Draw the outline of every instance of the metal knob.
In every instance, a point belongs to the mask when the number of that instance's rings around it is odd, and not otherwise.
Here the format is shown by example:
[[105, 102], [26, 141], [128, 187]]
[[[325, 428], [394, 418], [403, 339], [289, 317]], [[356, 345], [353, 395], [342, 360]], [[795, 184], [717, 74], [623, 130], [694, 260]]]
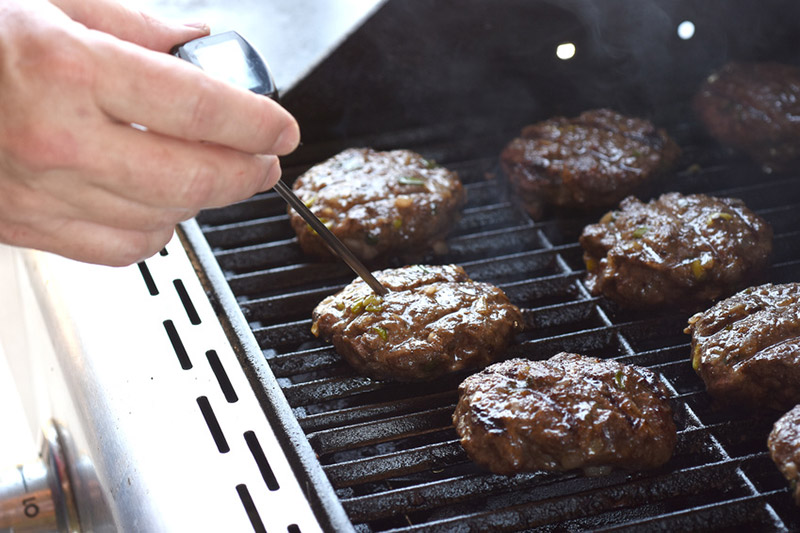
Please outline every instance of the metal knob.
[[54, 424], [45, 430], [40, 459], [32, 463], [15, 467], [4, 472], [0, 471], [0, 533], [57, 532], [80, 532], [77, 515], [68, 479], [59, 432]]

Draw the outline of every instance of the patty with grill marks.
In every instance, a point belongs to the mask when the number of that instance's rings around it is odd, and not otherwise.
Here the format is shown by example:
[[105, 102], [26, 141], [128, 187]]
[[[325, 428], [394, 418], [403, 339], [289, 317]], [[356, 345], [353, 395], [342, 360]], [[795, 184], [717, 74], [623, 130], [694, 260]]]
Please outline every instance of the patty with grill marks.
[[725, 297], [748, 285], [759, 276], [768, 264], [772, 249], [772, 229], [766, 221], [746, 207], [743, 201], [733, 198], [718, 198], [700, 194], [684, 195], [672, 192], [646, 203], [631, 196], [623, 200], [618, 209], [605, 214], [598, 223], [586, 226], [580, 238], [587, 270], [586, 285], [594, 295], [603, 295], [626, 308], [654, 308], [668, 305], [694, 311], [721, 297]]
[[585, 111], [576, 118], [557, 117], [525, 127], [518, 138], [513, 139], [500, 154], [501, 166], [528, 213], [536, 220], [544, 215], [546, 204], [574, 208], [597, 208], [610, 207], [631, 193], [644, 182], [673, 168], [680, 154], [680, 149], [664, 130], [658, 129], [647, 120], [625, 116], [607, 109]]
[[519, 309], [511, 303], [503, 291], [490, 283], [472, 281], [459, 265], [413, 265], [401, 268], [377, 271], [373, 274], [389, 290], [385, 296], [378, 296], [359, 278], [339, 292], [324, 299], [313, 311], [312, 333], [332, 342], [338, 353], [358, 372], [371, 378], [402, 381], [428, 380], [449, 372], [473, 368], [482, 368], [498, 359], [522, 328], [523, 320]]
[[685, 332], [692, 335], [692, 366], [705, 383], [709, 393], [718, 401], [725, 404], [756, 405], [785, 410], [800, 402], [800, 283], [768, 284], [748, 288], [691, 317]]
[[561, 471], [580, 469], [591, 475], [605, 473], [613, 467], [636, 470], [659, 467], [670, 459], [677, 439], [676, 428], [666, 390], [655, 374], [648, 369], [576, 354], [562, 352], [545, 361], [513, 359], [494, 364], [464, 380], [459, 387], [459, 399], [452, 419], [464, 449], [473, 461], [494, 473], [509, 474], [542, 470]]
[[[322, 222], [362, 260], [367, 261], [386, 254], [409, 251], [422, 252], [432, 249], [440, 250], [446, 234], [459, 219], [461, 210], [466, 200], [466, 194], [457, 173], [444, 168], [414, 152], [407, 150], [380, 152], [367, 148], [350, 148], [311, 168], [296, 179], [293, 188], [297, 195]], [[333, 258], [332, 252], [317, 234], [291, 207], [288, 211], [291, 223], [304, 253], [322, 259]]]
[[751, 63], [729, 63], [707, 78], [694, 98], [693, 104], [696, 112], [710, 134], [723, 144], [739, 150], [766, 167], [776, 170], [796, 169], [800, 164], [800, 74], [800, 67], [772, 62]]
[[789, 481], [794, 493], [795, 504], [800, 505], [800, 472], [797, 471], [800, 464], [800, 405], [797, 405], [778, 420], [774, 425], [768, 439], [768, 447], [772, 459], [784, 477]]

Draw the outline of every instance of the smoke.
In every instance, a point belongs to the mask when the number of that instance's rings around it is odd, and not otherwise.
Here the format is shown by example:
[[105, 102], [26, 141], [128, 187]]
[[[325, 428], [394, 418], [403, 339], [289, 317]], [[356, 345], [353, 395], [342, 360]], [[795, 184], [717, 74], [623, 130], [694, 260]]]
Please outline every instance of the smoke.
[[[732, 58], [764, 57], [778, 50], [791, 50], [795, 55], [800, 47], [780, 46], [797, 35], [800, 2], [773, 0], [759, 3], [743, 0], [449, 0], [390, 0], [327, 60], [326, 78], [307, 91], [310, 100], [327, 91], [324, 109], [315, 109], [315, 114], [336, 117], [338, 134], [351, 135], [384, 125], [412, 126], [490, 116], [499, 127], [513, 127], [559, 114], [573, 115], [590, 108], [605, 107], [653, 119], [657, 124], [665, 120], [679, 120], [698, 85], [708, 74]], [[697, 30], [689, 40], [677, 35], [680, 23], [690, 20]], [[560, 44], [575, 47], [566, 59], [557, 55]]]

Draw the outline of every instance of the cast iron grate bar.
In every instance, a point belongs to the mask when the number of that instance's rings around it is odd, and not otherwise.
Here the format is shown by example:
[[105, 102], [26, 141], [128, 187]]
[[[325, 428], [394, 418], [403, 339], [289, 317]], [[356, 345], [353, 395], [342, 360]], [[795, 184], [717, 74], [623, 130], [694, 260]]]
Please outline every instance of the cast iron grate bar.
[[[428, 262], [461, 264], [473, 278], [498, 284], [523, 310], [527, 327], [507, 354], [544, 359], [559, 351], [575, 351], [650, 367], [661, 374], [671, 392], [680, 441], [675, 456], [664, 468], [642, 473], [617, 472], [593, 479], [574, 472], [498, 476], [482, 471], [468, 460], [450, 423], [457, 385], [468, 373], [456, 374], [430, 383], [401, 385], [374, 381], [355, 374], [331, 348], [310, 335], [310, 314], [319, 299], [340, 289], [354, 277], [341, 263], [316, 263], [303, 256], [289, 226], [284, 203], [271, 191], [231, 207], [203, 212], [198, 219], [289, 405], [317, 454], [338, 498], [359, 531], [450, 531], [454, 528], [519, 530], [537, 526], [583, 529], [670, 530], [732, 528], [790, 529], [799, 524], [785, 483], [765, 453], [766, 432], [778, 414], [733, 412], [714, 408], [688, 361], [689, 339], [682, 331], [688, 316], [678, 312], [630, 313], [588, 294], [582, 284], [585, 271], [577, 239], [585, 224], [596, 221], [600, 214], [557, 216], [533, 223], [508, 195], [497, 167], [497, 146], [516, 132], [487, 134], [482, 127], [462, 129], [445, 126], [399, 132], [347, 144], [381, 149], [412, 148], [461, 174], [470, 199], [463, 216], [448, 238], [448, 252], [422, 258]], [[796, 214], [800, 205], [800, 182], [793, 177], [765, 174], [750, 162], [712, 146], [686, 146], [684, 168], [659, 185], [662, 189], [741, 197], [774, 226], [776, 251], [766, 279], [775, 282], [796, 281], [800, 266], [800, 238]], [[313, 164], [347, 147], [339, 141], [305, 147], [284, 170], [289, 181]]]
[[[763, 506], [764, 495], [755, 496], [746, 494], [737, 477], [735, 460], [727, 463], [707, 465], [694, 470], [682, 470], [678, 476], [668, 474], [650, 479], [624, 479], [608, 476], [601, 481], [608, 486], [592, 486], [583, 478], [572, 478], [553, 487], [556, 492], [563, 490], [566, 494], [537, 499], [538, 494], [547, 493], [547, 487], [537, 486], [537, 491], [529, 491], [530, 500], [520, 504], [519, 490], [513, 496], [502, 495], [499, 501], [485, 501], [482, 506], [463, 504], [457, 516], [440, 518], [435, 515], [427, 523], [401, 529], [405, 531], [498, 531], [509, 530], [520, 524], [530, 528], [558, 523], [580, 526], [580, 530], [592, 530], [613, 521], [621, 523], [639, 521], [648, 514], [653, 522], [661, 521], [677, 508], [688, 506], [698, 508], [691, 517], [694, 526], [679, 530], [693, 530], [708, 518], [702, 514], [707, 503], [714, 502], [713, 510], [718, 505], [732, 501], [742, 504], [749, 501], [752, 505], [745, 505], [747, 521], [768, 518], [768, 513]], [[617, 516], [612, 520], [608, 520], [611, 513]], [[733, 523], [739, 523], [742, 517], [737, 517]], [[707, 524], [707, 527], [716, 527], [720, 524]]]
[[308, 433], [336, 427], [342, 427], [358, 423], [390, 417], [395, 417], [403, 414], [417, 412], [437, 406], [444, 405], [454, 405], [457, 395], [452, 389], [446, 391], [423, 395], [415, 395], [408, 398], [393, 398], [392, 401], [381, 403], [374, 403], [369, 406], [361, 406], [345, 409], [332, 410], [317, 414], [299, 417], [301, 427]]
[[[392, 454], [387, 454], [376, 457], [343, 462], [324, 467], [325, 472], [332, 484], [336, 487], [346, 487], [365, 483], [369, 483], [430, 470], [442, 470], [446, 467], [465, 462], [468, 460], [457, 439], [447, 441], [419, 447]], [[353, 476], [353, 472], [359, 472], [360, 476]], [[374, 499], [369, 501], [374, 504]], [[367, 508], [372, 507], [369, 503]]]
[[354, 447], [367, 445], [416, 435], [450, 428], [454, 404], [432, 409], [396, 417], [350, 425], [342, 428], [332, 428], [315, 432], [308, 435], [309, 440], [319, 455], [326, 455], [337, 451], [350, 449]]
[[[671, 500], [688, 496], [697, 498], [698, 506], [704, 499], [735, 498], [747, 495], [736, 472], [740, 461], [731, 459], [678, 469], [679, 476], [661, 473], [650, 476], [632, 478], [616, 474], [595, 478], [585, 478], [577, 474], [569, 476], [544, 473], [510, 477], [491, 475], [459, 475], [445, 481], [426, 483], [420, 487], [402, 488], [389, 491], [388, 497], [360, 496], [344, 499], [345, 506], [354, 517], [388, 519], [397, 508], [404, 508], [413, 514], [440, 508], [459, 505], [469, 509], [470, 520], [482, 521], [495, 518], [496, 512], [486, 512], [487, 507], [504, 507], [503, 500], [515, 500], [509, 507], [521, 512], [541, 514], [538, 525], [575, 517], [591, 509], [591, 514], [622, 507], [632, 507], [637, 498], [643, 504], [660, 504], [666, 507]], [[492, 494], [494, 501], [477, 503], [486, 494]], [[455, 516], [450, 522], [461, 521], [464, 516]], [[582, 500], [577, 502], [572, 499], [577, 495]]]

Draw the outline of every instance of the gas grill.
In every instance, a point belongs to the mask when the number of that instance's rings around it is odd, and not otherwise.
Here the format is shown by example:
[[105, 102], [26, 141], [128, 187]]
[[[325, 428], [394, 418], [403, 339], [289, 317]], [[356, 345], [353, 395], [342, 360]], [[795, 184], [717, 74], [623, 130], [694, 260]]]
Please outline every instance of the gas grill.
[[[324, 297], [342, 288], [353, 277], [345, 266], [307, 262], [292, 237], [283, 203], [269, 193], [232, 207], [198, 216], [198, 227], [187, 231], [197, 253], [213, 256], [200, 262], [216, 262], [260, 348], [254, 366], [268, 365], [281, 392], [269, 398], [277, 414], [300, 426], [314, 453], [298, 458], [323, 471], [326, 485], [319, 496], [339, 502], [358, 531], [512, 531], [541, 525], [572, 529], [684, 530], [747, 527], [758, 529], [795, 529], [799, 517], [785, 483], [767, 454], [766, 437], [777, 414], [714, 409], [689, 361], [689, 338], [682, 332], [688, 315], [666, 312], [633, 315], [587, 293], [581, 282], [585, 272], [577, 239], [583, 226], [598, 219], [572, 216], [532, 222], [510, 201], [497, 171], [498, 144], [509, 138], [503, 131], [493, 141], [461, 127], [413, 131], [412, 137], [370, 139], [370, 146], [411, 148], [460, 173], [470, 200], [449, 241], [449, 253], [423, 259], [461, 264], [474, 279], [496, 283], [524, 312], [527, 326], [507, 355], [543, 359], [563, 350], [614, 359], [651, 368], [661, 374], [671, 394], [680, 436], [674, 458], [664, 467], [647, 472], [590, 478], [577, 474], [537, 473], [510, 477], [488, 474], [468, 462], [450, 421], [463, 373], [424, 384], [381, 383], [354, 374], [331, 347], [315, 339], [310, 331], [312, 309]], [[794, 177], [767, 175], [746, 160], [732, 159], [713, 145], [688, 145], [680, 138], [691, 162], [663, 187], [743, 198], [775, 229], [775, 255], [768, 279], [776, 283], [795, 280], [800, 264], [796, 218], [800, 194]], [[284, 169], [289, 180], [315, 161], [298, 160]]]
[[[159, 294], [176, 290], [180, 320], [158, 317], [156, 330], [169, 339], [171, 371], [183, 376], [208, 358], [210, 372], [206, 380], [220, 391], [196, 393], [201, 428], [190, 435], [213, 443], [211, 473], [231, 467], [216, 465], [243, 437], [247, 463], [219, 484], [208, 479], [209, 504], [218, 492], [229, 496], [255, 532], [274, 529], [268, 524], [276, 505], [308, 504], [316, 524], [287, 518], [277, 530], [327, 531], [786, 531], [800, 529], [800, 516], [786, 483], [767, 454], [766, 436], [781, 413], [715, 407], [691, 367], [689, 337], [683, 333], [688, 314], [667, 310], [628, 312], [588, 292], [581, 281], [586, 272], [577, 240], [584, 226], [603, 214], [553, 211], [543, 220], [531, 221], [509, 192], [498, 165], [499, 150], [519, 132], [520, 126], [558, 114], [571, 115], [596, 105], [651, 118], [683, 147], [681, 165], [676, 173], [652, 185], [650, 197], [666, 191], [738, 197], [770, 223], [775, 231], [773, 262], [764, 280], [779, 283], [800, 279], [800, 176], [768, 172], [739, 154], [720, 146], [703, 133], [688, 103], [700, 80], [729, 58], [797, 62], [800, 9], [794, 2], [759, 3], [757, 12], [742, 2], [389, 1], [283, 97], [304, 128], [304, 146], [283, 161], [284, 179], [290, 182], [312, 165], [348, 147], [411, 149], [459, 173], [469, 196], [461, 219], [450, 234], [446, 253], [394, 257], [368, 266], [378, 269], [411, 263], [457, 263], [475, 280], [495, 283], [524, 311], [525, 327], [505, 356], [545, 359], [563, 350], [648, 367], [660, 375], [671, 396], [679, 438], [674, 457], [665, 466], [645, 472], [615, 471], [599, 478], [576, 472], [493, 475], [472, 464], [461, 448], [451, 421], [459, 384], [469, 373], [458, 373], [425, 383], [378, 382], [354, 373], [330, 346], [311, 335], [311, 311], [322, 298], [341, 289], [354, 275], [342, 262], [314, 262], [301, 253], [287, 217], [285, 203], [272, 191], [223, 209], [207, 210], [183, 225], [164, 253], [141, 263], [128, 280]], [[217, 359], [190, 338], [193, 307], [201, 308], [196, 321], [212, 320], [230, 342]], [[185, 253], [197, 273], [183, 293], [163, 263]], [[674, 33], [680, 21], [693, 21], [698, 34], [685, 41]], [[577, 53], [572, 60], [561, 60], [554, 55], [557, 44], [575, 43]], [[269, 497], [278, 483], [291, 495], [279, 500], [262, 497], [261, 477]], [[248, 405], [239, 413], [225, 413], [237, 395]]]

